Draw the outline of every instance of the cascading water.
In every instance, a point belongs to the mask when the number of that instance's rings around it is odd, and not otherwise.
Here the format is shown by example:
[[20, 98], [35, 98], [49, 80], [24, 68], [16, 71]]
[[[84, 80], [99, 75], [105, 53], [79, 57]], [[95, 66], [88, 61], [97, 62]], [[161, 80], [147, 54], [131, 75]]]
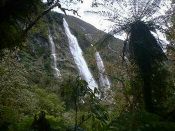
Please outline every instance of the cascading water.
[[57, 67], [57, 57], [56, 56], [55, 45], [52, 37], [49, 33], [49, 39], [51, 46], [51, 54], [53, 63], [52, 61], [52, 67], [54, 70], [54, 75], [55, 77], [60, 78], [61, 76], [59, 69]]
[[83, 56], [81, 48], [79, 46], [78, 42], [76, 38], [71, 32], [67, 23], [65, 19], [63, 19], [63, 23], [65, 30], [65, 32], [67, 36], [69, 44], [69, 47], [72, 54], [75, 62], [78, 68], [80, 76], [86, 81], [91, 89], [94, 90], [95, 87], [99, 87], [98, 86], [93, 77], [89, 69], [88, 68], [87, 64]]
[[99, 82], [101, 87], [105, 87], [110, 88], [110, 83], [106, 74], [105, 73], [105, 69], [104, 64], [100, 55], [99, 52], [96, 52], [95, 55], [97, 65], [99, 72]]

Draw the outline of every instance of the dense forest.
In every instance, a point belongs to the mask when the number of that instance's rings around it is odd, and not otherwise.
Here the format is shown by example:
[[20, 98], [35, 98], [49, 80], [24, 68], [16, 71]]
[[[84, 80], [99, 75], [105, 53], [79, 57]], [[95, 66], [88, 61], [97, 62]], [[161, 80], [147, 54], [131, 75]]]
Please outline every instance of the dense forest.
[[[82, 20], [76, 5], [80, 5], [86, 2], [85, 0], [5, 0], [0, 0], [0, 131], [171, 131], [175, 130], [175, 6], [174, 0], [91, 0], [91, 9], [83, 12], [89, 15], [95, 15], [95, 18], [101, 17], [111, 23], [111, 30], [107, 33], [95, 28], [91, 23], [87, 23]], [[125, 34], [124, 41], [113, 36]], [[51, 10], [57, 8], [63, 13]], [[162, 40], [161, 37], [166, 37], [166, 41]], [[67, 15], [70, 13], [74, 14], [71, 16]]]

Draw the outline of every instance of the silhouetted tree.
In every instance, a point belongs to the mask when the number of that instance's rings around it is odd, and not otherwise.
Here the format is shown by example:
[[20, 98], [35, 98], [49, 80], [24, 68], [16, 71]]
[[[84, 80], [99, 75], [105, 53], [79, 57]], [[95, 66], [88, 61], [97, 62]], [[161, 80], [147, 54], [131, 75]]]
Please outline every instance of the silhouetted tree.
[[[166, 31], [165, 26], [170, 19], [173, 12], [169, 9], [171, 9], [169, 5], [171, 1], [169, 0], [115, 0], [117, 1], [111, 0], [94, 0], [92, 6], [97, 9], [92, 11], [86, 11], [89, 13], [99, 14], [105, 17], [105, 18], [113, 23], [112, 32], [111, 30], [110, 34], [114, 34], [125, 33], [127, 37], [126, 37], [123, 54], [128, 57], [132, 65], [137, 65], [139, 73], [137, 74], [141, 77], [142, 83], [142, 92], [144, 104], [147, 111], [155, 113], [163, 107], [163, 102], [166, 98], [166, 80], [167, 72], [164, 66], [164, 62], [166, 58], [161, 45], [163, 43], [158, 39], [156, 39], [152, 32], [156, 32], [158, 30], [165, 33]], [[161, 7], [167, 8], [165, 15], [161, 15], [160, 10]], [[136, 86], [135, 84], [131, 86]]]

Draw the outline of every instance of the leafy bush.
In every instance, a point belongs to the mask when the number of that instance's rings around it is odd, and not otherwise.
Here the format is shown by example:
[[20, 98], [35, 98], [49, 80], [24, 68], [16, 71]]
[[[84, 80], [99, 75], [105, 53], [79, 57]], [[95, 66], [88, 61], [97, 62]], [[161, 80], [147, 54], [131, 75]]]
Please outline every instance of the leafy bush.
[[128, 131], [126, 130], [135, 131], [170, 131], [175, 130], [175, 126], [174, 123], [166, 121], [165, 121], [160, 117], [157, 115], [153, 114], [143, 111], [139, 111], [137, 112], [126, 112], [122, 114], [117, 118], [112, 121], [109, 125], [109, 130], [114, 131]]

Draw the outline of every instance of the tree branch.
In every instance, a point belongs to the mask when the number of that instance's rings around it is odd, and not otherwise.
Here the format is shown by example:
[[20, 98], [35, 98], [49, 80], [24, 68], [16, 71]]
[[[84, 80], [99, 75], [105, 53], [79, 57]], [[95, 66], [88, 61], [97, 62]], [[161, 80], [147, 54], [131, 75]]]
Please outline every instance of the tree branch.
[[66, 9], [68, 11], [72, 11], [74, 15], [77, 14], [75, 15], [80, 16], [77, 11], [78, 10], [68, 9], [61, 7], [61, 3], [60, 5], [59, 0], [58, 0], [53, 4], [49, 7], [49, 8], [44, 11], [38, 16], [37, 17], [34, 21], [30, 23], [26, 29], [24, 31], [24, 35], [26, 35], [31, 28], [45, 15], [54, 8], [56, 7], [60, 8], [60, 10], [64, 12], [65, 16], [66, 14]]

